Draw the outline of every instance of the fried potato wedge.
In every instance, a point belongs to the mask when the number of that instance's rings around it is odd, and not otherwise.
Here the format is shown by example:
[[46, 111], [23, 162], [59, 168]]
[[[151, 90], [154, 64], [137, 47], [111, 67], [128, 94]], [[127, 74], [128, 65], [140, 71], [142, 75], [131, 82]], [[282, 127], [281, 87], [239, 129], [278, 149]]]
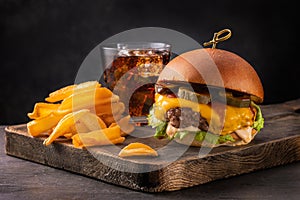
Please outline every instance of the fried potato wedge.
[[45, 98], [46, 101], [51, 103], [60, 101], [70, 96], [75, 93], [78, 93], [82, 91], [89, 90], [102, 87], [101, 86], [101, 84], [99, 82], [95, 81], [86, 81], [88, 82], [84, 82], [77, 85], [76, 84], [67, 86], [57, 90], [49, 94], [49, 97]]
[[85, 147], [95, 146], [108, 145], [123, 143], [125, 139], [124, 137], [121, 137], [120, 132], [121, 132], [120, 128], [118, 125], [111, 127], [105, 129], [93, 131], [86, 133], [77, 134], [72, 137], [72, 144], [76, 147], [80, 148]]
[[130, 119], [130, 115], [128, 115], [124, 117], [119, 120], [115, 123], [112, 124], [118, 124], [120, 126], [121, 130], [121, 136], [125, 136], [129, 134], [135, 130], [135, 126], [133, 124], [129, 123]]
[[73, 89], [75, 88], [75, 85], [71, 85], [64, 87], [60, 89], [50, 93], [48, 97], [44, 99], [48, 102], [52, 102], [51, 103], [60, 101], [69, 96], [73, 93]]
[[36, 119], [44, 117], [48, 115], [52, 112], [55, 112], [58, 108], [60, 105], [61, 104], [56, 104], [40, 102], [35, 104], [33, 112], [27, 114], [30, 119]]
[[98, 88], [90, 90], [86, 90], [79, 92], [77, 92], [68, 97], [63, 100], [60, 107], [59, 106], [59, 110], [70, 110], [76, 111], [81, 109], [90, 108], [94, 108], [99, 106], [100, 108], [104, 108], [109, 107], [106, 105], [112, 104], [110, 103], [119, 101], [119, 97], [117, 95], [113, 95], [113, 94], [109, 89], [105, 88]]
[[121, 157], [141, 156], [148, 156], [157, 157], [158, 155], [157, 151], [154, 150], [154, 149], [147, 145], [139, 142], [134, 142], [136, 143], [131, 143], [123, 148], [119, 153], [118, 156]]
[[80, 134], [77, 134], [72, 137], [72, 144], [75, 146], [73, 147], [80, 148], [94, 146], [100, 146], [107, 145], [120, 144], [124, 142], [125, 138], [123, 137], [118, 138], [110, 140], [97, 140], [93, 138], [89, 138], [85, 136], [83, 136], [84, 139], [82, 140], [88, 141], [83, 143], [81, 139], [80, 138], [82, 137], [78, 135]]
[[76, 85], [74, 93], [77, 92], [79, 92], [83, 90], [87, 90], [91, 89], [100, 88], [101, 86], [101, 84], [97, 81], [88, 81], [81, 83], [77, 85]]
[[[75, 127], [74, 129], [75, 124], [79, 119], [91, 111], [85, 109], [72, 113], [70, 113], [66, 115], [60, 120], [56, 126], [53, 131], [48, 138], [44, 140], [43, 144], [47, 146], [51, 144], [55, 139], [66, 134], [72, 133], [76, 134], [77, 132]], [[68, 137], [70, 137], [69, 134]]]
[[118, 115], [120, 114], [116, 115], [104, 115], [98, 116], [105, 122], [106, 126], [110, 126], [112, 123], [116, 123], [116, 121], [120, 120], [122, 117], [122, 115]]
[[125, 110], [125, 106], [123, 102], [114, 102], [116, 103], [102, 104], [97, 104], [95, 107], [96, 114], [99, 116], [108, 115], [112, 115], [117, 116], [122, 114]]
[[76, 131], [74, 132], [79, 133], [83, 133], [88, 132], [91, 130], [84, 124], [86, 123], [82, 122], [82, 119], [86, 118], [84, 117], [81, 118], [77, 121], [76, 122], [74, 126], [74, 127]]
[[64, 117], [65, 113], [61, 113], [59, 114], [52, 112], [46, 116], [33, 120], [27, 123], [27, 130], [30, 135], [34, 137], [40, 136], [43, 133], [51, 129], [57, 125], [60, 120]]
[[[107, 127], [103, 120], [95, 114], [93, 113], [89, 113], [87, 114], [78, 121], [80, 121], [90, 130], [88, 131], [100, 130], [98, 129], [103, 129], [107, 128]], [[78, 132], [81, 133], [83, 132]]]

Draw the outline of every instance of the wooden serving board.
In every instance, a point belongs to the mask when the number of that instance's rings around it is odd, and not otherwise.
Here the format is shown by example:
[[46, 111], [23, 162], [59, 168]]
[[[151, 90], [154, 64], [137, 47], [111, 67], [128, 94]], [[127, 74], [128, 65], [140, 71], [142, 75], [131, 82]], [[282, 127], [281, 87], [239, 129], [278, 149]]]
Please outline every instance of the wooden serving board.
[[[150, 129], [138, 129], [132, 136], [128, 136], [124, 144], [116, 146], [111, 146], [95, 147], [87, 149], [82, 149], [74, 148], [69, 141], [58, 141], [47, 147], [42, 145], [44, 138], [34, 138], [28, 135], [26, 129], [26, 125], [18, 125], [6, 127], [6, 152], [7, 154], [53, 167], [88, 176], [110, 183], [141, 191], [150, 192], [173, 191], [209, 182], [215, 180], [234, 176], [254, 171], [294, 162], [300, 160], [300, 99], [287, 102], [281, 104], [261, 106], [263, 114], [265, 118], [265, 127], [250, 144], [244, 146], [234, 147], [218, 147], [213, 149], [192, 147], [188, 148], [183, 145], [178, 144], [164, 140], [157, 140], [151, 136], [154, 130]], [[133, 141], [140, 141], [153, 147], [159, 152], [159, 157], [155, 158], [120, 158], [117, 156], [121, 148]]]

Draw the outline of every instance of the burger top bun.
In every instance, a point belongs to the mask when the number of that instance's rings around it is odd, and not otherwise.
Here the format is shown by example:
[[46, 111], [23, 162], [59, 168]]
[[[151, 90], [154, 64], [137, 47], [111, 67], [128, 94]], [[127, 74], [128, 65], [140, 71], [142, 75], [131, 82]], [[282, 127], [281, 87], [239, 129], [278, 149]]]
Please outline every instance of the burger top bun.
[[264, 96], [263, 88], [259, 77], [254, 69], [249, 63], [239, 56], [231, 52], [225, 50], [209, 48], [203, 48], [190, 51], [182, 54], [176, 57], [168, 63], [160, 75], [157, 81], [179, 81], [203, 84], [211, 86], [220, 87], [229, 89], [245, 93], [250, 94], [255, 102], [259, 103], [263, 102]]

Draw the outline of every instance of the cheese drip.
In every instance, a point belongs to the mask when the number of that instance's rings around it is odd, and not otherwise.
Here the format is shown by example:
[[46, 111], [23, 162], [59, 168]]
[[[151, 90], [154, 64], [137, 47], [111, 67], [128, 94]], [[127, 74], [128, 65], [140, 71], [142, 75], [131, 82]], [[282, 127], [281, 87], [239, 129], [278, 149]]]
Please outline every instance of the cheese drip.
[[220, 116], [214, 108], [209, 105], [204, 104], [200, 104], [188, 100], [177, 98], [170, 98], [166, 96], [155, 93], [155, 108], [154, 112], [156, 117], [161, 120], [164, 120], [164, 116], [167, 111], [172, 108], [179, 107], [188, 107], [192, 109], [192, 110], [201, 114], [201, 116], [207, 120], [210, 126], [209, 132], [210, 131], [217, 134], [225, 135], [233, 132], [244, 127], [248, 127], [252, 125], [254, 121], [255, 114], [252, 112], [251, 108], [240, 108], [227, 105], [224, 105], [225, 112], [224, 113], [224, 118], [220, 117]]

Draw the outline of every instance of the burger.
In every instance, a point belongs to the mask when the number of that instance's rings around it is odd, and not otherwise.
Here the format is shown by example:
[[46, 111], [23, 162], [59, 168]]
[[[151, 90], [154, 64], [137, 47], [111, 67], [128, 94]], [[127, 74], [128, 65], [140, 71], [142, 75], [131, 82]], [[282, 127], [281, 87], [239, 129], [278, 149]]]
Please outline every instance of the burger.
[[226, 50], [210, 48], [203, 48], [190, 51], [177, 56], [168, 63], [160, 75], [155, 85], [155, 102], [152, 107], [148, 116], [148, 124], [153, 127], [156, 131], [154, 136], [159, 139], [166, 138], [186, 145], [199, 147], [202, 146], [213, 147], [225, 145], [230, 146], [244, 145], [250, 143], [258, 132], [263, 128], [264, 120], [259, 104], [263, 102], [264, 97], [264, 93], [261, 81], [255, 70], [246, 60], [234, 53]]

